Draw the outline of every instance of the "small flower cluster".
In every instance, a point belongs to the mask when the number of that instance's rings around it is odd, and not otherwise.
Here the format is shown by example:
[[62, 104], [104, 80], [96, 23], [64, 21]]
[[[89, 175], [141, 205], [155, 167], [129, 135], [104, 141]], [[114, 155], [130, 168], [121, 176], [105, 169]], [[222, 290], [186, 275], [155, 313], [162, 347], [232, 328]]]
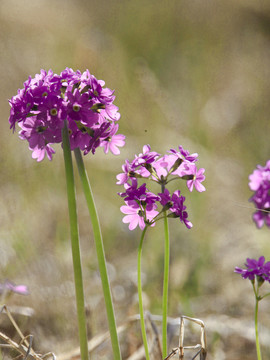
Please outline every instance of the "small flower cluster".
[[259, 229], [265, 224], [270, 228], [270, 159], [266, 163], [265, 167], [258, 165], [254, 171], [249, 177], [249, 186], [251, 190], [255, 192], [253, 196], [250, 199], [255, 205], [258, 210], [253, 215], [253, 219]]
[[[195, 163], [199, 154], [190, 154], [179, 145], [179, 150], [171, 149], [166, 155], [162, 156], [159, 153], [151, 151], [150, 145], [144, 145], [142, 154], [136, 155], [131, 163], [127, 159], [122, 167], [124, 173], [117, 174], [118, 185], [124, 185], [125, 191], [118, 194], [124, 198], [125, 205], [121, 207], [121, 211], [126, 215], [123, 219], [123, 223], [129, 223], [129, 229], [132, 230], [138, 226], [142, 229], [147, 225], [154, 226], [156, 221], [164, 216], [164, 212], [168, 210], [168, 217], [177, 218], [189, 229], [192, 227], [192, 223], [188, 220], [188, 214], [184, 205], [185, 197], [180, 194], [180, 189], [171, 194], [166, 186], [170, 181], [180, 179], [185, 180], [189, 191], [195, 189], [200, 192], [205, 191], [205, 187], [201, 183], [205, 178], [204, 174], [205, 168], [198, 169]], [[138, 179], [148, 179], [161, 185], [161, 192], [156, 194], [148, 190], [145, 182], [139, 187]], [[162, 210], [157, 210], [160, 204]]]
[[234, 272], [241, 274], [244, 279], [248, 279], [254, 282], [255, 276], [259, 278], [261, 282], [266, 281], [270, 282], [270, 261], [265, 263], [265, 259], [262, 255], [258, 260], [252, 259], [247, 258], [245, 266], [246, 266], [246, 269], [242, 269], [238, 267], [235, 267], [235, 271]]
[[24, 88], [18, 90], [18, 94], [9, 101], [11, 108], [9, 122], [14, 132], [16, 123], [21, 129], [19, 134], [20, 138], [29, 142], [29, 149], [33, 152], [31, 156], [41, 162], [46, 154], [50, 161], [55, 152], [51, 145], [62, 142], [61, 130], [66, 119], [68, 125], [71, 149], [80, 148], [86, 154], [90, 152], [95, 153], [96, 147], [103, 147], [105, 153], [111, 152], [116, 155], [120, 153], [118, 147], [125, 146], [124, 135], [117, 135], [118, 127], [116, 123], [120, 117], [117, 106], [113, 104], [115, 97], [112, 90], [104, 87], [105, 83], [103, 80], [97, 80], [87, 69], [84, 73], [67, 68], [60, 75], [54, 74], [52, 70], [47, 71], [43, 70], [33, 78], [29, 78], [24, 84]]

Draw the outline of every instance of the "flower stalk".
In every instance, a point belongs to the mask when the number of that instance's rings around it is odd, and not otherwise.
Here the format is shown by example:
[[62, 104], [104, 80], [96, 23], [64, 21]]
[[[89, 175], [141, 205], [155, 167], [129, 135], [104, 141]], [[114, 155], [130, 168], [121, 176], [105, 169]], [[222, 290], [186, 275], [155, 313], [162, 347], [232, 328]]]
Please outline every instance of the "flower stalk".
[[167, 355], [167, 324], [168, 302], [168, 296], [169, 274], [169, 269], [170, 249], [169, 234], [168, 219], [165, 211], [164, 224], [164, 233], [165, 237], [164, 248], [164, 265], [163, 286], [163, 298], [162, 311], [163, 315], [162, 320], [162, 349], [163, 357], [164, 359]]
[[145, 236], [146, 231], [148, 227], [147, 225], [143, 230], [142, 232], [138, 250], [137, 274], [138, 278], [137, 280], [138, 282], [138, 297], [139, 305], [140, 321], [142, 337], [145, 351], [145, 356], [146, 360], [150, 360], [149, 350], [148, 347], [146, 331], [145, 324], [143, 307], [142, 292], [141, 271], [141, 269], [142, 247]]
[[[162, 348], [163, 358], [167, 357], [167, 326], [168, 304], [169, 276], [170, 250], [168, 218], [178, 218], [188, 229], [192, 228], [192, 224], [188, 219], [188, 213], [184, 204], [185, 198], [178, 189], [171, 194], [166, 186], [170, 181], [179, 179], [185, 180], [190, 193], [194, 188], [199, 192], [205, 191], [205, 187], [201, 184], [205, 178], [203, 168], [199, 169], [196, 164], [198, 153], [191, 154], [181, 146], [177, 149], [170, 149], [167, 154], [163, 155], [151, 150], [150, 145], [145, 145], [141, 154], [135, 156], [132, 161], [126, 160], [122, 168], [123, 172], [117, 175], [117, 185], [124, 185], [124, 192], [118, 194], [124, 199], [125, 205], [121, 206], [121, 212], [125, 215], [122, 221], [129, 224], [129, 229], [134, 230], [138, 225], [142, 231], [138, 254], [138, 287], [139, 305], [141, 324], [141, 329], [146, 359], [149, 359], [149, 353], [144, 320], [142, 298], [141, 273], [141, 262], [142, 246], [146, 229], [150, 226], [154, 226], [159, 220], [164, 219], [164, 264], [163, 287], [162, 312]], [[156, 194], [149, 190], [145, 181], [141, 186], [139, 183], [140, 180], [158, 183], [161, 187], [161, 193]]]
[[258, 306], [260, 298], [255, 294], [255, 333], [256, 343], [257, 359], [259, 360], [263, 359], [261, 357], [261, 353], [259, 340], [258, 323]]
[[81, 360], [87, 360], [88, 355], [86, 325], [84, 309], [84, 300], [77, 217], [75, 187], [71, 151], [75, 151], [76, 158], [93, 225], [99, 265], [109, 323], [114, 355], [114, 360], [121, 359], [109, 285], [100, 228], [88, 179], [86, 175], [80, 152], [81, 150], [85, 156], [90, 152], [94, 155], [97, 148], [102, 147], [106, 155], [110, 151], [114, 156], [120, 153], [119, 147], [123, 147], [125, 143], [125, 135], [117, 134], [119, 126], [117, 122], [120, 118], [118, 108], [114, 103], [115, 98], [114, 91], [106, 87], [104, 80], [98, 80], [88, 69], [82, 73], [78, 70], [74, 72], [72, 68], [67, 68], [58, 75], [51, 70], [47, 71], [42, 70], [33, 77], [29, 76], [23, 87], [8, 101], [11, 107], [9, 121], [11, 130], [15, 131], [17, 125], [20, 129], [20, 138], [27, 141], [32, 152], [32, 158], [38, 161], [42, 161], [46, 155], [50, 161], [55, 151], [52, 145], [62, 143], [64, 154], [67, 188], [74, 273], [81, 352]]
[[257, 356], [257, 360], [262, 360], [260, 346], [259, 338], [258, 323], [258, 308], [259, 302], [262, 298], [263, 297], [259, 296], [259, 289], [260, 285], [264, 282], [260, 282], [259, 284], [258, 278], [256, 278], [256, 285], [258, 286], [255, 286], [255, 279], [251, 281], [255, 297], [255, 314], [254, 318], [255, 326], [255, 336], [256, 346]]
[[70, 147], [68, 130], [66, 121], [62, 130], [63, 148], [65, 167], [65, 171], [67, 188], [67, 192], [69, 213], [70, 225], [71, 241], [72, 253], [74, 276], [76, 299], [79, 336], [81, 357], [82, 360], [89, 360], [87, 332], [85, 314], [84, 299], [83, 282], [79, 240], [79, 236], [77, 216], [76, 200], [74, 176], [73, 169], [71, 152]]
[[109, 327], [114, 358], [114, 360], [120, 360], [121, 356], [119, 342], [117, 332], [114, 312], [110, 287], [107, 271], [105, 256], [102, 237], [99, 221], [91, 188], [87, 173], [84, 164], [82, 156], [79, 148], [76, 148], [74, 151], [78, 169], [84, 193], [92, 224], [93, 228], [95, 244], [99, 267], [104, 297]]

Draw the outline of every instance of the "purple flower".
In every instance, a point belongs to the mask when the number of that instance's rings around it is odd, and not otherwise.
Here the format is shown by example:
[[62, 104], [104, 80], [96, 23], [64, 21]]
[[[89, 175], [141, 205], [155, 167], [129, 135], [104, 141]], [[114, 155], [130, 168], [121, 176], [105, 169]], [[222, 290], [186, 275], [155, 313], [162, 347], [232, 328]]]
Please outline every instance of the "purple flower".
[[[252, 217], [255, 223], [258, 228], [262, 228], [265, 223], [266, 225], [266, 226], [270, 228], [270, 214], [260, 210], [256, 212], [255, 212]], [[269, 210], [269, 206], [268, 204], [268, 208]]]
[[260, 228], [265, 224], [270, 228], [270, 159], [266, 163], [265, 167], [258, 165], [254, 171], [249, 177], [249, 187], [254, 192], [253, 196], [249, 200], [253, 202], [257, 210], [253, 215], [253, 219], [257, 227]]
[[134, 200], [125, 203], [127, 204], [123, 206], [122, 205], [120, 209], [122, 213], [126, 214], [122, 221], [125, 223], [129, 223], [129, 230], [133, 230], [139, 225], [140, 229], [142, 230], [145, 228], [146, 224], [150, 224], [151, 226], [155, 226], [155, 222], [151, 223], [154, 217], [158, 215], [159, 213], [152, 206], [148, 206], [144, 209]]
[[39, 88], [35, 88], [32, 92], [33, 99], [33, 103], [37, 105], [33, 106], [32, 113], [36, 114], [38, 119], [45, 121], [50, 126], [53, 128], [58, 127], [62, 127], [64, 118], [66, 117], [65, 109], [62, 105], [62, 99], [59, 98], [56, 93], [50, 90], [43, 86]]
[[79, 89], [75, 89], [73, 93], [71, 92], [67, 92], [67, 99], [66, 104], [67, 114], [70, 119], [74, 120], [79, 121], [84, 125], [90, 128], [97, 122], [99, 117], [97, 112], [91, 110], [92, 106], [95, 105], [93, 101], [89, 100], [89, 95], [86, 93], [81, 94]]
[[132, 178], [131, 181], [131, 185], [127, 183], [124, 184], [126, 191], [122, 193], [119, 193], [119, 194], [122, 198], [123, 196], [125, 201], [134, 200], [140, 200], [141, 197], [146, 194], [147, 188], [146, 190], [146, 185], [145, 183], [143, 184], [138, 188], [138, 183], [136, 178]]
[[193, 226], [191, 222], [188, 219], [188, 214], [186, 210], [186, 206], [184, 206], [185, 197], [184, 196], [180, 196], [180, 190], [178, 190], [173, 193], [172, 197], [173, 207], [172, 205], [171, 210], [177, 218], [178, 216], [180, 220], [180, 221], [185, 224], [185, 226], [189, 229]]
[[147, 207], [147, 210], [151, 210], [154, 207], [156, 207], [155, 203], [160, 200], [160, 197], [151, 192], [146, 188], [146, 184], [145, 183], [138, 187], [138, 183], [136, 178], [131, 179], [132, 183], [131, 185], [127, 184], [125, 184], [126, 192], [122, 193], [119, 193], [120, 197], [124, 197], [125, 202], [129, 202], [134, 200], [143, 208]]
[[163, 208], [167, 210], [166, 207], [170, 210], [168, 217], [179, 218], [181, 222], [185, 224], [185, 225], [188, 229], [192, 228], [192, 224], [188, 219], [188, 214], [186, 210], [186, 206], [184, 205], [185, 197], [181, 195], [180, 194], [180, 190], [175, 191], [172, 195], [171, 197], [168, 189], [165, 189], [164, 193], [159, 193], [161, 200], [160, 202], [163, 207]]
[[68, 124], [72, 149], [79, 148], [86, 154], [90, 151], [94, 154], [97, 147], [104, 146], [104, 152], [108, 153], [109, 149], [115, 156], [120, 153], [118, 148], [125, 145], [125, 135], [117, 135], [118, 127], [115, 123], [120, 117], [117, 106], [113, 104], [115, 98], [114, 91], [104, 87], [105, 83], [103, 80], [98, 80], [87, 70], [83, 73], [67, 68], [60, 75], [54, 74], [51, 69], [47, 72], [43, 70], [33, 78], [29, 77], [25, 83], [23, 89], [19, 89], [17, 94], [9, 102], [11, 107], [9, 120], [10, 126], [14, 131], [17, 123], [21, 129], [20, 138], [29, 142], [29, 149], [33, 151], [32, 157], [40, 161], [46, 156], [51, 160], [54, 151], [50, 145], [62, 142], [62, 129], [66, 118]]
[[30, 114], [33, 107], [33, 100], [31, 96], [30, 96], [25, 87], [25, 89], [20, 89], [18, 90], [18, 94], [8, 101], [11, 107], [9, 120], [10, 124], [10, 128], [12, 128], [14, 133], [16, 123], [18, 123], [25, 120], [29, 114]]
[[170, 205], [171, 198], [170, 193], [168, 189], [165, 189], [163, 193], [159, 193], [160, 199], [160, 204], [164, 207], [169, 204], [168, 208], [169, 208], [173, 205], [171, 203]]
[[174, 149], [170, 149], [169, 153], [176, 155], [179, 158], [184, 161], [194, 162], [197, 161], [198, 154], [197, 153], [191, 154], [190, 155], [189, 151], [183, 149], [183, 148], [180, 144], [179, 149], [179, 151], [178, 151]]
[[107, 138], [108, 133], [110, 124], [109, 122], [105, 122], [98, 126], [92, 127], [92, 132], [90, 138], [89, 136], [89, 141], [84, 151], [84, 155], [85, 155], [91, 151], [94, 154], [97, 147], [99, 147], [101, 142], [104, 138]]
[[115, 98], [114, 94], [114, 90], [112, 90], [108, 88], [104, 88], [105, 82], [102, 80], [97, 80], [94, 76], [90, 74], [89, 70], [87, 70], [82, 74], [81, 79], [81, 81], [86, 85], [84, 86], [89, 86], [89, 93], [92, 98], [96, 98], [97, 102], [107, 105], [108, 104], [112, 104]]
[[248, 279], [253, 281], [255, 278], [255, 276], [257, 276], [269, 282], [270, 282], [270, 262], [265, 263], [265, 259], [262, 255], [258, 260], [252, 259], [247, 258], [245, 266], [246, 266], [246, 269], [242, 269], [236, 266], [234, 272], [241, 274], [244, 279], [248, 278]]
[[153, 162], [156, 160], [154, 159], [160, 155], [156, 152], [152, 152], [151, 149], [150, 145], [144, 145], [143, 148], [143, 153], [142, 153], [138, 155], [139, 156], [135, 155], [135, 159], [133, 160], [132, 164], [135, 168], [142, 165], [154, 163]]
[[52, 158], [52, 154], [55, 153], [54, 149], [49, 144], [55, 141], [56, 142], [60, 142], [59, 138], [61, 137], [61, 130], [58, 130], [54, 132], [49, 129], [43, 121], [39, 120], [35, 117], [30, 117], [32, 118], [27, 118], [24, 122], [20, 122], [19, 125], [22, 129], [19, 133], [21, 139], [26, 139], [29, 143], [29, 147], [33, 152], [31, 156], [39, 161], [43, 160], [43, 159], [46, 154], [50, 161]]

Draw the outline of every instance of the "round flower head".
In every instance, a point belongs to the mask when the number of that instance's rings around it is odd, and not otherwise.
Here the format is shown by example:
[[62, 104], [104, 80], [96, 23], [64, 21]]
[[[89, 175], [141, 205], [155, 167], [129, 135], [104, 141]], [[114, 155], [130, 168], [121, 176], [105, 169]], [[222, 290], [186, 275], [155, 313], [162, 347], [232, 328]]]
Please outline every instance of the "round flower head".
[[67, 120], [70, 136], [71, 149], [80, 148], [86, 155], [90, 151], [94, 154], [97, 147], [103, 147], [105, 153], [111, 152], [117, 156], [120, 152], [118, 148], [125, 145], [125, 135], [117, 135], [118, 127], [115, 123], [120, 117], [117, 106], [113, 103], [115, 98], [111, 89], [103, 87], [106, 83], [102, 80], [98, 80], [87, 70], [83, 73], [67, 68], [60, 75], [54, 74], [52, 70], [47, 71], [43, 70], [33, 78], [29, 77], [25, 83], [23, 89], [19, 89], [17, 94], [9, 102], [11, 107], [9, 121], [14, 132], [17, 123], [20, 128], [20, 138], [28, 141], [33, 158], [42, 161], [46, 154], [50, 161], [54, 152], [55, 152], [51, 145], [62, 142], [61, 132], [64, 125], [64, 120]]

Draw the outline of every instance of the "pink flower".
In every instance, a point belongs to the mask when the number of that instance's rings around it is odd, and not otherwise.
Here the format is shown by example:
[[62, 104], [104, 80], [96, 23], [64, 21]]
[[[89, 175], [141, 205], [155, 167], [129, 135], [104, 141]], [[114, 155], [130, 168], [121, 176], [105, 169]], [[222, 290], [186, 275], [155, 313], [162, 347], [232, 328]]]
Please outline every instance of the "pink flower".
[[185, 163], [184, 168], [181, 172], [182, 173], [182, 177], [185, 176], [191, 176], [192, 178], [187, 180], [187, 186], [190, 191], [190, 193], [193, 189], [193, 185], [198, 192], [202, 192], [206, 190], [204, 186], [200, 183], [205, 180], [205, 176], [203, 175], [205, 171], [205, 169], [203, 168], [197, 169], [196, 165], [193, 163]]
[[[133, 201], [129, 201], [125, 203], [127, 204], [123, 206], [122, 205], [120, 209], [122, 213], [126, 214], [123, 219], [123, 223], [129, 223], [129, 230], [133, 230], [139, 225], [140, 229], [142, 230], [146, 227], [145, 221], [150, 222], [153, 218], [159, 214], [158, 211], [154, 210], [157, 207], [150, 206], [151, 210], [147, 210], [147, 205], [145, 210], [144, 212], [139, 204], [134, 200]], [[151, 226], [155, 226], [154, 222]]]
[[7, 280], [6, 280], [4, 284], [1, 284], [0, 282], [0, 294], [4, 294], [3, 293], [8, 291], [23, 295], [29, 295], [29, 291], [27, 286], [25, 285], [16, 285], [13, 283]]
[[113, 125], [111, 130], [109, 136], [101, 142], [100, 146], [102, 147], [103, 145], [105, 154], [107, 154], [109, 151], [110, 150], [112, 154], [117, 155], [121, 154], [120, 153], [120, 149], [119, 151], [118, 147], [123, 147], [125, 144], [125, 136], [121, 134], [116, 134], [118, 130], [119, 126], [118, 124], [114, 125]]

